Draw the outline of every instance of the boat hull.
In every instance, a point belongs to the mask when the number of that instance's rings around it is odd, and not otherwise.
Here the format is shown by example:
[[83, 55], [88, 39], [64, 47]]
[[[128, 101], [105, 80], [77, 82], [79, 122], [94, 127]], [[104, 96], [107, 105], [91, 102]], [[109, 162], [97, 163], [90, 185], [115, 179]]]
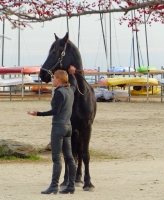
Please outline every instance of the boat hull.
[[125, 85], [128, 84], [136, 84], [140, 85], [144, 84], [143, 85], [147, 83], [150, 84], [158, 84], [158, 80], [154, 78], [149, 78], [147, 81], [147, 78], [141, 77], [118, 77], [114, 78], [107, 78], [106, 81], [106, 85], [109, 86]]
[[146, 91], [148, 90], [145, 88], [144, 88], [140, 90], [131, 90], [130, 93], [132, 95], [144, 95], [151, 94], [149, 95], [156, 94], [160, 93], [161, 89], [159, 88], [154, 88], [150, 90]]

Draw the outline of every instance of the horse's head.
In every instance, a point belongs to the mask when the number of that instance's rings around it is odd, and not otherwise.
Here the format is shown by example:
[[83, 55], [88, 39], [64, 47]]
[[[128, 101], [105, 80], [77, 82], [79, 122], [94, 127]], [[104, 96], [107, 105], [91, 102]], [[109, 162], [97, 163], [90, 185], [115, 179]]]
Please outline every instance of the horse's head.
[[68, 34], [67, 32], [66, 35], [65, 34], [64, 38], [60, 39], [54, 33], [55, 37], [55, 41], [52, 45], [49, 51], [49, 54], [41, 69], [40, 73], [40, 77], [42, 81], [47, 83], [51, 81], [51, 75], [58, 69], [60, 69], [67, 70], [71, 64], [74, 64], [71, 62], [72, 58], [69, 49], [70, 48]]

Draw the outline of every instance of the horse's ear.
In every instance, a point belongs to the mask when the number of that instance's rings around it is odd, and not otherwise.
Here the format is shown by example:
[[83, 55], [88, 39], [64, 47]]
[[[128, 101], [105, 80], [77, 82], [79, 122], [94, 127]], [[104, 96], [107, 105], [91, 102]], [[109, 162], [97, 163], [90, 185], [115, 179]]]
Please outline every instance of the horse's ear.
[[67, 32], [63, 39], [66, 41], [64, 42], [68, 42], [69, 38], [69, 36], [68, 32]]
[[54, 33], [55, 39], [58, 40], [59, 39], [57, 35]]

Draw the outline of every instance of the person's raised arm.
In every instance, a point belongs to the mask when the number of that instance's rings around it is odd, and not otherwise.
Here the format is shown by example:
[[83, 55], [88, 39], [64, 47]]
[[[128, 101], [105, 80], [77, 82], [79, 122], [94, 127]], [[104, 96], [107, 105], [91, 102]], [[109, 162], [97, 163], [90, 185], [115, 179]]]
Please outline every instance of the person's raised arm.
[[71, 64], [68, 70], [69, 76], [69, 80], [70, 86], [73, 90], [75, 93], [76, 87], [76, 81], [72, 74], [75, 74], [76, 68], [73, 66]]

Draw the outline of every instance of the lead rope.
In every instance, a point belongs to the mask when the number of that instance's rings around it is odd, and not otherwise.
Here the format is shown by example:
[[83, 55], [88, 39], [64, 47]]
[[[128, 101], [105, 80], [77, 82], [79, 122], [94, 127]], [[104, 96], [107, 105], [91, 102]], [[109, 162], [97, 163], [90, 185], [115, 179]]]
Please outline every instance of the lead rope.
[[[78, 70], [76, 69], [75, 73], [81, 76], [81, 77], [85, 82], [88, 86], [89, 85], [85, 78], [79, 73], [81, 72], [85, 72], [82, 70]], [[77, 80], [74, 74], [72, 73], [69, 74], [73, 74], [72, 75], [74, 78], [76, 82], [78, 92], [82, 95], [85, 95], [80, 91]], [[90, 92], [88, 92], [87, 97], [89, 93]]]
[[73, 78], [75, 79], [76, 85], [78, 91], [81, 95], [85, 95], [80, 91], [77, 80], [74, 74], [73, 73], [69, 73], [72, 74]]

